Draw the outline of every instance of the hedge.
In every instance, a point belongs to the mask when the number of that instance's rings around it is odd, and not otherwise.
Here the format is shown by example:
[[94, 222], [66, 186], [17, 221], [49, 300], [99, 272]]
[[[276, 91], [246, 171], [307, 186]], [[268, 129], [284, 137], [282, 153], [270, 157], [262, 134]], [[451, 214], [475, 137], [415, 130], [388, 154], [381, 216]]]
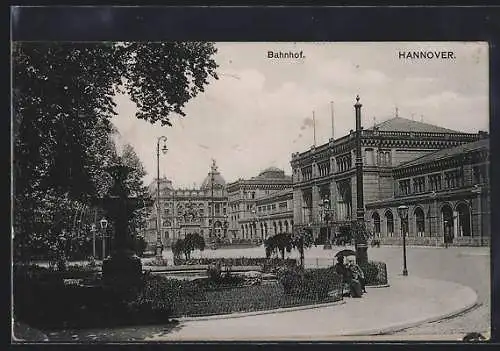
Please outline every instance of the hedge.
[[278, 279], [283, 287], [285, 294], [296, 295], [315, 295], [319, 298], [325, 298], [331, 290], [341, 290], [342, 284], [342, 277], [336, 273], [334, 267], [315, 269], [302, 269], [297, 267], [295, 268], [289, 268], [281, 269], [278, 273]]
[[387, 268], [385, 262], [370, 261], [366, 264], [359, 267], [364, 271], [365, 279], [365, 285], [370, 286], [384, 285], [388, 283]]

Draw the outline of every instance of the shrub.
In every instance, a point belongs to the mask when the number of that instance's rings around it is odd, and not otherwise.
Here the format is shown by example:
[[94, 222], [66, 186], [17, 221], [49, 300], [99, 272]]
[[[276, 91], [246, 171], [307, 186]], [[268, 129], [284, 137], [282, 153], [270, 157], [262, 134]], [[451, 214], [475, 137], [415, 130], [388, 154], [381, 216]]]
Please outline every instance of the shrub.
[[364, 273], [365, 277], [365, 285], [383, 285], [388, 283], [387, 272], [386, 264], [384, 262], [370, 261], [365, 264], [360, 266]]
[[283, 287], [285, 294], [293, 294], [299, 291], [303, 278], [303, 272], [298, 268], [288, 268], [284, 267], [279, 269], [277, 273], [278, 280]]
[[222, 273], [220, 264], [213, 264], [209, 266], [207, 270], [207, 274], [210, 280], [216, 282], [221, 280]]
[[176, 304], [183, 304], [188, 305], [195, 301], [204, 300], [204, 292], [199, 290], [197, 285], [193, 282], [169, 279], [165, 277], [146, 274], [143, 279], [143, 287], [138, 291], [119, 291], [98, 285], [92, 287], [72, 286], [65, 286], [61, 274], [46, 274], [48, 270], [37, 267], [30, 271], [26, 268], [15, 269], [14, 278], [14, 311], [16, 319], [41, 328], [51, 328], [72, 327], [76, 328], [93, 327], [109, 327], [127, 324], [141, 324], [153, 322], [165, 322], [171, 316]]
[[332, 290], [336, 287], [340, 287], [341, 285], [342, 278], [336, 273], [334, 267], [322, 269], [310, 269], [304, 271], [303, 289], [303, 293], [309, 296], [314, 296], [317, 298], [327, 298], [328, 292]]
[[304, 297], [312, 297], [321, 299], [327, 297], [329, 291], [341, 286], [341, 282], [342, 278], [336, 273], [333, 267], [321, 269], [311, 269], [303, 270], [300, 268], [296, 267], [294, 268], [283, 268], [278, 273], [278, 279], [283, 287], [285, 294], [300, 295]]

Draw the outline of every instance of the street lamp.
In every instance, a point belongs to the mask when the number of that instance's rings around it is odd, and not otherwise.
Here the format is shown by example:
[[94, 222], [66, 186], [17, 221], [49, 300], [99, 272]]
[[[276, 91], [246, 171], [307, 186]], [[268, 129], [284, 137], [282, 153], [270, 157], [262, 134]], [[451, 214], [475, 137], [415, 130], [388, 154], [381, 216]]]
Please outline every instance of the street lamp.
[[[482, 205], [482, 189], [479, 185], [475, 184], [473, 188], [472, 192], [478, 195], [478, 206], [479, 222], [480, 242], [480, 246], [483, 246], [483, 226]], [[471, 212], [472, 210], [472, 205], [471, 207]], [[471, 234], [472, 236], [472, 232], [471, 230]], [[472, 224], [472, 219], [471, 222]]]
[[100, 221], [100, 226], [102, 230], [102, 260], [104, 260], [105, 256], [105, 242], [106, 230], [108, 225], [108, 221], [104, 218], [103, 217]]
[[96, 230], [97, 232], [96, 226], [97, 225], [93, 224], [91, 226], [91, 231], [93, 235], [92, 238], [92, 258], [95, 259], [96, 255]]
[[323, 220], [326, 225], [327, 231], [327, 236], [328, 240], [327, 244], [327, 248], [331, 248], [331, 229], [329, 221], [330, 221], [332, 213], [331, 214], [332, 210], [330, 207], [330, 201], [326, 198], [324, 198], [321, 205], [322, 206], [323, 214]]
[[165, 155], [168, 150], [166, 145], [167, 139], [164, 135], [157, 138], [157, 197], [156, 201], [157, 213], [157, 229], [156, 252], [156, 259], [161, 261], [162, 257], [162, 253], [163, 247], [161, 237], [161, 224], [160, 201], [160, 146], [160, 142], [164, 141], [163, 142], [162, 151]]
[[406, 258], [406, 235], [405, 231], [403, 227], [403, 223], [407, 222], [408, 216], [408, 206], [402, 205], [398, 207], [398, 213], [401, 220], [401, 229], [403, 240], [403, 276], [407, 276], [408, 275]]

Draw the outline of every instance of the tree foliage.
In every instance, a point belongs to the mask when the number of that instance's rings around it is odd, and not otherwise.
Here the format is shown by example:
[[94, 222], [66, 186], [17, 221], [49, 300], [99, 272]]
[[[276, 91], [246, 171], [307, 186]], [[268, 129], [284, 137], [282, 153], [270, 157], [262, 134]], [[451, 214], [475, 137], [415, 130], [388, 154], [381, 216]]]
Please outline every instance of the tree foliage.
[[286, 258], [285, 257], [285, 251], [290, 253], [292, 249], [296, 249], [300, 251], [305, 248], [309, 248], [313, 245], [313, 240], [312, 235], [308, 232], [303, 232], [294, 234], [286, 233], [280, 233], [270, 237], [265, 240], [264, 245], [266, 252], [266, 257], [269, 258], [274, 254], [275, 255], [280, 254], [282, 259]]
[[[116, 115], [114, 98], [117, 93], [127, 93], [137, 105], [137, 118], [164, 125], [171, 125], [170, 119], [173, 113], [184, 116], [184, 105], [204, 89], [211, 77], [218, 79], [215, 70], [217, 66], [212, 57], [217, 51], [212, 43], [107, 43], [14, 42], [12, 46], [14, 155], [13, 159], [14, 193], [14, 229], [17, 247], [26, 248], [30, 246], [35, 237], [44, 237], [47, 244], [60, 235], [61, 229], [70, 227], [74, 211], [88, 203], [90, 199], [105, 194], [110, 180], [103, 168], [117, 162], [117, 154], [111, 137], [114, 131], [110, 119]], [[138, 183], [144, 171], [141, 166], [131, 178], [133, 188], [142, 194], [142, 186]], [[127, 146], [124, 151], [126, 162], [138, 165], [138, 158]], [[137, 228], [143, 225], [140, 221], [134, 224]]]
[[175, 258], [180, 258], [181, 254], [185, 254], [184, 255], [187, 261], [191, 256], [191, 252], [197, 249], [203, 251], [206, 246], [204, 238], [200, 235], [196, 233], [188, 233], [185, 238], [176, 240], [172, 246], [172, 251]]

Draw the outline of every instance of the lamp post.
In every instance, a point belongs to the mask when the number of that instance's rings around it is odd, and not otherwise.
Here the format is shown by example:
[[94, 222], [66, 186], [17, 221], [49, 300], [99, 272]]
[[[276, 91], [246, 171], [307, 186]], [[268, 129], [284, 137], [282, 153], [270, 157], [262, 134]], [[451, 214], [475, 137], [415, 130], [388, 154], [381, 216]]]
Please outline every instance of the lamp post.
[[[476, 184], [473, 189], [472, 192], [477, 194], [478, 196], [478, 206], [479, 224], [480, 242], [480, 246], [483, 246], [483, 226], [482, 205], [482, 190], [480, 186]], [[472, 210], [472, 205], [471, 207], [471, 212]], [[472, 231], [471, 234], [472, 236]]]
[[401, 220], [401, 229], [403, 241], [403, 276], [407, 276], [408, 274], [407, 268], [406, 253], [406, 231], [404, 230], [404, 226], [403, 224], [407, 222], [408, 216], [408, 206], [402, 205], [398, 207], [398, 213]]
[[329, 221], [330, 223], [332, 209], [330, 207], [330, 202], [327, 197], [322, 200], [322, 201], [321, 205], [323, 213], [323, 221], [326, 225], [327, 231], [327, 237], [328, 241], [327, 244], [331, 246], [331, 229]]
[[95, 259], [96, 255], [96, 225], [94, 224], [91, 225], [92, 239], [92, 258]]
[[355, 161], [356, 183], [356, 199], [357, 203], [356, 216], [356, 230], [354, 234], [354, 243], [356, 254], [356, 260], [358, 264], [368, 263], [367, 244], [364, 214], [365, 214], [364, 204], [363, 183], [363, 170], [362, 147], [361, 149], [362, 139], [361, 112], [362, 104], [358, 101], [360, 100], [359, 95], [356, 96], [355, 111], [356, 128], [355, 141], [355, 146], [356, 156]]
[[156, 201], [157, 215], [157, 224], [156, 257], [157, 261], [162, 259], [162, 253], [163, 247], [161, 237], [161, 219], [160, 198], [160, 172], [159, 174], [160, 166], [160, 142], [163, 141], [162, 153], [163, 151], [164, 155], [168, 150], [166, 145], [167, 139], [164, 135], [157, 138], [157, 197]]
[[100, 221], [100, 225], [102, 232], [102, 260], [104, 260], [105, 256], [105, 244], [106, 230], [108, 225], [108, 221], [104, 218], [103, 217]]

